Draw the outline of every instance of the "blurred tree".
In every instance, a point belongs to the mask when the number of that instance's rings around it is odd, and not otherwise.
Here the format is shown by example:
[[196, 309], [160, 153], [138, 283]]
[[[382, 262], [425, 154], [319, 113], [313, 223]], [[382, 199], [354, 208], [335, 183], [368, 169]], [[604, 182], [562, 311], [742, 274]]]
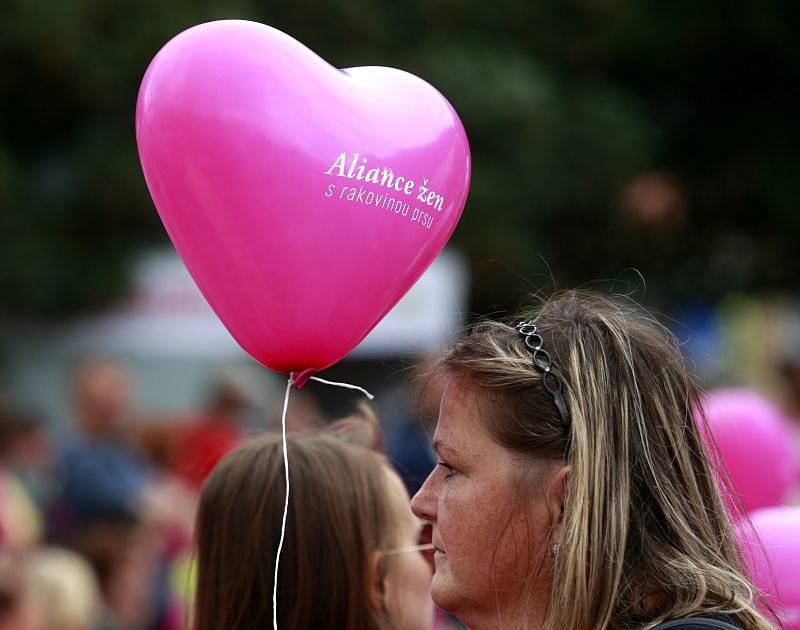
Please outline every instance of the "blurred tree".
[[169, 37], [198, 22], [225, 17], [253, 18], [290, 33], [336, 65], [392, 65], [414, 72], [441, 88], [461, 114], [470, 138], [474, 159], [473, 185], [464, 218], [453, 240], [471, 256], [474, 276], [473, 308], [480, 311], [508, 302], [528, 277], [532, 287], [549, 284], [551, 278], [562, 286], [618, 276], [625, 268], [637, 267], [648, 281], [648, 301], [662, 307], [697, 297], [713, 298], [732, 290], [798, 286], [800, 218], [795, 208], [798, 195], [798, 101], [788, 87], [797, 82], [800, 61], [794, 41], [799, 5], [771, 0], [755, 3], [624, 0], [460, 1], [344, 2], [133, 0], [6, 0], [0, 8], [0, 222], [4, 241], [0, 254], [0, 304], [6, 313], [43, 315], [68, 313], [104, 304], [124, 292], [130, 256], [144, 245], [166, 241], [145, 187], [136, 155], [133, 124], [137, 88], [149, 60]]

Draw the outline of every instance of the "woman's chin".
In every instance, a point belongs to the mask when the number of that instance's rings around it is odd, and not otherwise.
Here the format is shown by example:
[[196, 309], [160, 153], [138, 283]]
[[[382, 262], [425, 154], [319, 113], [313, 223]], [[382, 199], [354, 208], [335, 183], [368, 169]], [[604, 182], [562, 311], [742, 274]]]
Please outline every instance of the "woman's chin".
[[457, 605], [457, 591], [454, 587], [448, 568], [441, 565], [444, 563], [438, 563], [431, 584], [431, 597], [433, 601], [439, 608], [452, 613]]

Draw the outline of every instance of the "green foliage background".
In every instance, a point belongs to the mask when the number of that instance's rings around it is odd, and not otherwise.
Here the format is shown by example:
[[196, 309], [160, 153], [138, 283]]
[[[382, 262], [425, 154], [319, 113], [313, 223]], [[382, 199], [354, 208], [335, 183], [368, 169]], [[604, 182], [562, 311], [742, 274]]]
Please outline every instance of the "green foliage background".
[[[647, 300], [660, 306], [699, 299], [714, 299], [732, 290], [797, 289], [799, 269], [798, 99], [791, 88], [798, 83], [800, 47], [795, 44], [800, 4], [770, 0], [761, 2], [621, 0], [464, 1], [440, 0], [309, 2], [239, 0], [5, 0], [0, 6], [0, 308], [5, 315], [62, 315], [98, 307], [120, 296], [126, 288], [129, 262], [140, 247], [166, 241], [141, 175], [134, 141], [134, 108], [139, 83], [150, 59], [171, 36], [201, 21], [234, 17], [266, 22], [299, 39], [335, 65], [394, 65], [424, 77], [445, 93], [462, 116], [473, 149], [474, 173], [470, 199], [453, 241], [467, 252], [473, 268], [473, 310], [483, 311], [514, 298], [524, 286], [572, 285], [637, 269], [648, 282]], [[623, 212], [624, 191], [636, 180], [653, 171], [666, 177], [681, 199], [679, 221], [650, 225]]]

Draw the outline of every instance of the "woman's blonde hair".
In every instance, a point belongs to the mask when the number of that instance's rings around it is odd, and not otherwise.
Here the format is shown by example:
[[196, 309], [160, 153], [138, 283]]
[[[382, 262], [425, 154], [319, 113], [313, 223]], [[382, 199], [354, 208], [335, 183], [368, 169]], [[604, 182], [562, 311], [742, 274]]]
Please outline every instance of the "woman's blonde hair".
[[562, 383], [569, 414], [568, 422], [563, 421], [524, 341], [513, 325], [490, 321], [479, 322], [444, 359], [442, 367], [484, 395], [488, 430], [501, 445], [536, 459], [564, 460], [569, 467], [559, 552], [553, 560], [553, 585], [542, 630], [614, 630], [650, 628], [667, 619], [703, 614], [731, 614], [749, 630], [773, 628], [757, 608], [755, 591], [746, 577], [735, 536], [714, 479], [695, 420], [699, 391], [684, 363], [673, 336], [643, 309], [589, 292], [569, 291], [553, 296], [523, 318], [534, 319]]

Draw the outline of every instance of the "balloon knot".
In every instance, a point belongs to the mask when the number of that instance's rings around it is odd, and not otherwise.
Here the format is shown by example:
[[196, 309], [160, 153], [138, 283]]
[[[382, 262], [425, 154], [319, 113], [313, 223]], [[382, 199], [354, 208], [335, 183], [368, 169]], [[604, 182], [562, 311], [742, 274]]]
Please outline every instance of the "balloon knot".
[[293, 372], [289, 374], [295, 387], [299, 390], [305, 385], [316, 370], [311, 368], [307, 368], [299, 372]]

